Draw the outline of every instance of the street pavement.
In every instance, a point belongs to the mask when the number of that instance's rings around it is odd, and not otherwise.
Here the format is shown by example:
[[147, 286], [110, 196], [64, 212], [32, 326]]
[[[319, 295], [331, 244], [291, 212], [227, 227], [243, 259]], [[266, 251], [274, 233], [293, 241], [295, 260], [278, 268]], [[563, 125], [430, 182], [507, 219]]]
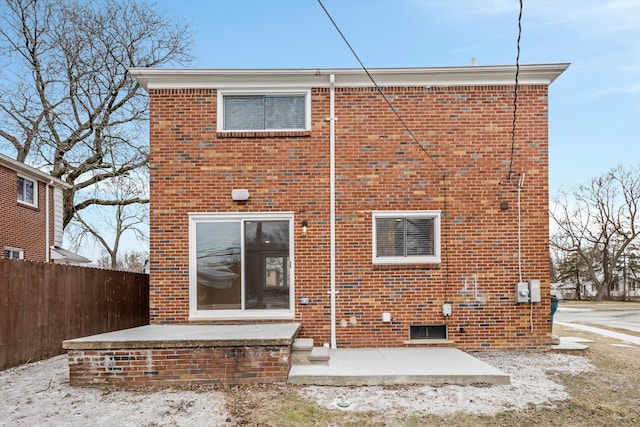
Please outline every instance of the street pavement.
[[620, 340], [624, 342], [640, 345], [640, 337], [633, 335], [612, 331], [604, 328], [614, 328], [628, 331], [636, 333], [640, 333], [640, 309], [637, 304], [630, 304], [627, 306], [620, 304], [613, 306], [606, 303], [595, 303], [592, 305], [560, 305], [554, 316], [554, 324], [558, 324], [564, 326], [595, 333], [600, 335]]
[[640, 345], [640, 337], [622, 333], [612, 331], [605, 329], [590, 326], [579, 324], [558, 322], [558, 324], [564, 326], [576, 329], [582, 330], [593, 333], [603, 336], [613, 338], [624, 342], [633, 344]]
[[570, 307], [563, 307], [561, 303], [554, 316], [554, 322], [587, 324], [595, 326], [599, 325], [607, 327], [627, 330], [640, 333], [640, 309], [623, 310], [625, 309], [606, 310], [585, 308]]

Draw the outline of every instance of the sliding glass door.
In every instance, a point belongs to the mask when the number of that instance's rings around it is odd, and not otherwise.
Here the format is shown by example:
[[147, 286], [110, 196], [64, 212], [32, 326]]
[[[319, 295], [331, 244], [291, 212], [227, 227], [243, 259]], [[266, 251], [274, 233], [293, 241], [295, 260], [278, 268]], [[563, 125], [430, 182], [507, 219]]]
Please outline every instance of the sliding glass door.
[[256, 214], [235, 215], [223, 214], [213, 215], [195, 214], [191, 216], [191, 304], [191, 317], [255, 317], [288, 316], [292, 313], [292, 266], [291, 257], [292, 235], [292, 215]]

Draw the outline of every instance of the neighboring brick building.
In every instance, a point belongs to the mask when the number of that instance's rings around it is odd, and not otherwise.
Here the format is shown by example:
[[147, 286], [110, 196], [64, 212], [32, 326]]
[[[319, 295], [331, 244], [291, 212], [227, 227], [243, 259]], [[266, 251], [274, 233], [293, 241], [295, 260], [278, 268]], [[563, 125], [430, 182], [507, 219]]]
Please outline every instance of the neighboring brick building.
[[62, 190], [71, 187], [68, 183], [53, 177], [39, 170], [0, 154], [0, 246], [3, 250], [2, 257], [23, 259], [32, 261], [78, 262], [89, 262], [89, 260], [61, 248], [63, 235]]
[[[361, 69], [264, 70], [142, 69], [130, 70], [150, 94], [150, 190], [151, 324], [205, 323], [296, 320], [302, 324], [300, 335], [339, 347], [354, 347], [452, 344], [462, 349], [540, 348], [550, 342], [548, 179], [548, 87], [569, 64], [520, 65], [515, 136], [512, 142], [515, 66], [377, 69], [369, 71], [410, 131], [406, 128]], [[540, 303], [516, 303], [516, 283], [530, 281], [541, 293]]]

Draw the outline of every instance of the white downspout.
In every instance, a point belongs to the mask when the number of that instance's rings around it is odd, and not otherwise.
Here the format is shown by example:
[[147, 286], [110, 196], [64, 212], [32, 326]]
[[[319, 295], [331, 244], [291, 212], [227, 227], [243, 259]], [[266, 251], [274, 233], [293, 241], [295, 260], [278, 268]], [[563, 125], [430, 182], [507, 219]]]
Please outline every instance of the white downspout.
[[330, 327], [331, 335], [331, 348], [337, 348], [336, 335], [336, 263], [335, 258], [336, 246], [335, 223], [335, 119], [335, 74], [330, 74], [330, 115], [329, 119], [330, 127], [330, 293], [331, 323]]
[[50, 190], [50, 183], [45, 183], [45, 227], [46, 231], [45, 238], [45, 259], [47, 263], [50, 262], [50, 198], [49, 194]]

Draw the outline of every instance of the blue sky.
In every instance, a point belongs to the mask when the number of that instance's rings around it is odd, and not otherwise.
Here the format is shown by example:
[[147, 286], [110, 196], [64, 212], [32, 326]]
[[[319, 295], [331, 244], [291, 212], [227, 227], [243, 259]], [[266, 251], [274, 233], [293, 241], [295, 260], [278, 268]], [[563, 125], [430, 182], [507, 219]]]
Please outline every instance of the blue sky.
[[[630, 166], [640, 162], [640, 0], [524, 0], [520, 63], [571, 62], [570, 68], [551, 85], [549, 98], [550, 184], [551, 197], [562, 187], [585, 183], [620, 163]], [[519, 0], [322, 0], [367, 67], [469, 66], [475, 56], [479, 65], [515, 64]], [[189, 24], [194, 34], [193, 67], [212, 68], [338, 68], [359, 66], [316, 0], [157, 0], [157, 8], [168, 16]], [[126, 250], [146, 250], [148, 243], [129, 238]], [[100, 253], [91, 254], [91, 247], [81, 253], [95, 259]]]
[[[571, 186], [587, 182], [618, 164], [633, 165], [640, 161], [640, 0], [524, 0], [520, 63], [571, 62], [569, 69], [554, 82], [550, 89], [550, 190], [552, 197], [560, 186]], [[472, 57], [476, 57], [479, 65], [515, 64], [519, 0], [323, 0], [324, 4], [367, 67], [450, 66], [469, 65]], [[195, 34], [193, 67], [214, 68], [331, 68], [359, 66], [316, 0], [158, 0], [158, 7], [169, 15], [188, 23]]]

